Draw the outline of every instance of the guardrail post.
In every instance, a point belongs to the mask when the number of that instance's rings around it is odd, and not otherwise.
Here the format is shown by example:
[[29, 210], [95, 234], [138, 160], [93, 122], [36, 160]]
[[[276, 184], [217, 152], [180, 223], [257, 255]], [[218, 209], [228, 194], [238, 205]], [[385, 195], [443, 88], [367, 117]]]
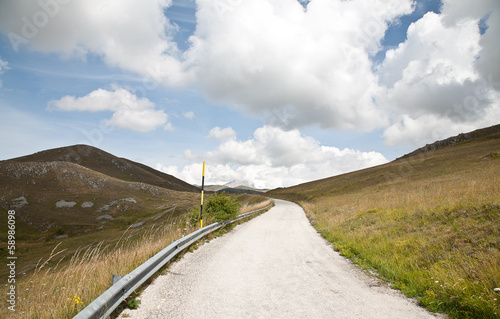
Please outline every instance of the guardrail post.
[[112, 281], [111, 286], [115, 285], [119, 280], [123, 278], [123, 276], [115, 274], [113, 274], [112, 277]]
[[205, 170], [205, 162], [203, 162], [202, 178], [201, 193], [201, 197], [200, 214], [200, 228], [203, 228], [203, 211], [204, 193], [204, 188]]

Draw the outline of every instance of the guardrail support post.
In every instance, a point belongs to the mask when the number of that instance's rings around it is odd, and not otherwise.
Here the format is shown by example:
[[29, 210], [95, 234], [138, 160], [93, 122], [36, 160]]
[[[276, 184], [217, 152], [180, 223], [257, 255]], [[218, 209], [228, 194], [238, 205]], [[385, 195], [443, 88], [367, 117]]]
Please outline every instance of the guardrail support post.
[[115, 274], [113, 274], [112, 277], [112, 281], [111, 286], [115, 285], [119, 280], [123, 278], [123, 276]]

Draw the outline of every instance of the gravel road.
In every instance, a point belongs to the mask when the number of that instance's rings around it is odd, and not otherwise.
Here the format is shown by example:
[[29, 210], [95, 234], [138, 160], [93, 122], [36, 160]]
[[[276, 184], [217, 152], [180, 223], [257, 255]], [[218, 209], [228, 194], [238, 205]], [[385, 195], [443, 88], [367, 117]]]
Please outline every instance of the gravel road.
[[168, 274], [157, 278], [141, 295], [142, 304], [138, 310], [125, 310], [120, 318], [148, 319], [157, 318], [362, 318], [406, 319], [415, 318], [440, 318], [418, 306], [398, 292], [389, 288], [363, 273], [333, 250], [331, 246], [313, 229], [299, 205], [276, 199], [276, 206], [266, 213], [236, 227], [231, 232], [204, 245], [192, 253], [187, 253], [182, 259], [171, 266]]

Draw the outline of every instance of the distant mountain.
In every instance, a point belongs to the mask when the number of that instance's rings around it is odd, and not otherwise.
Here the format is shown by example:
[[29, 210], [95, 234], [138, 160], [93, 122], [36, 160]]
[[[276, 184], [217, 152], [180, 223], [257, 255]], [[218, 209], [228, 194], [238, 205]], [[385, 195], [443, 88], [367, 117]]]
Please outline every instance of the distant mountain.
[[253, 183], [250, 182], [245, 180], [234, 180], [222, 185], [228, 188], [236, 188], [241, 186], [246, 187], [253, 189], [255, 188], [253, 184]]
[[[227, 187], [223, 185], [205, 185], [204, 188], [205, 191], [210, 192], [217, 192]], [[201, 188], [201, 186], [198, 187]]]
[[269, 190], [265, 189], [258, 189], [246, 186], [228, 187], [225, 185], [210, 185], [204, 187], [205, 191], [211, 192], [215, 192], [219, 193], [223, 192], [235, 194], [261, 194]]
[[179, 191], [196, 192], [200, 190], [194, 186], [167, 174], [158, 171], [145, 165], [126, 159], [117, 157], [111, 154], [94, 147], [86, 145], [76, 145], [42, 151], [34, 154], [0, 162], [1, 163], [25, 163], [32, 162], [39, 163], [62, 162], [74, 163], [100, 173], [125, 181], [140, 182], [155, 186]]
[[244, 186], [237, 186], [239, 187], [231, 188], [225, 187], [217, 191], [217, 193], [226, 192], [224, 193], [239, 194], [261, 194], [269, 190], [264, 189], [257, 189]]

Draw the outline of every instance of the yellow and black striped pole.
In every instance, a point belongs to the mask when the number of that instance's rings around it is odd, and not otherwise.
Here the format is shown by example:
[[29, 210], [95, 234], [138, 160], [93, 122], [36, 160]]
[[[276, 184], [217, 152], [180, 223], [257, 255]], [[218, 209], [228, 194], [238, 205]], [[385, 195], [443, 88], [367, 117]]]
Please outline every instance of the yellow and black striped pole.
[[204, 227], [203, 226], [203, 211], [204, 193], [204, 186], [205, 168], [205, 162], [203, 162], [202, 180], [201, 193], [201, 197], [200, 214], [200, 228]]

